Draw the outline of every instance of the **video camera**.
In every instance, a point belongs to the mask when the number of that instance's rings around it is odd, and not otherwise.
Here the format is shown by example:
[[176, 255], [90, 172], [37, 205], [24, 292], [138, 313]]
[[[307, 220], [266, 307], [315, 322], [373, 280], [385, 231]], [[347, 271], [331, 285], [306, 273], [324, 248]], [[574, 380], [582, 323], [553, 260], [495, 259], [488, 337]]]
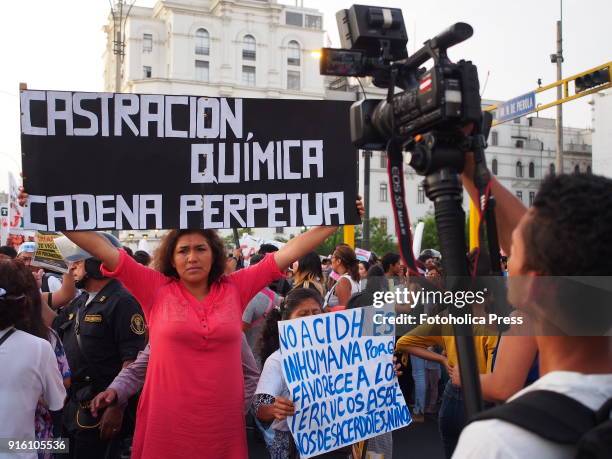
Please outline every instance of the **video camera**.
[[[354, 145], [361, 149], [384, 150], [390, 138], [396, 134], [405, 143], [415, 136], [431, 130], [451, 131], [472, 122], [479, 122], [482, 116], [477, 69], [471, 62], [463, 60], [453, 64], [447, 56], [447, 49], [471, 37], [473, 33], [472, 27], [465, 23], [457, 23], [434, 38], [427, 40], [419, 51], [408, 57], [406, 46], [408, 39], [401, 9], [354, 5], [350, 9], [340, 10], [336, 15], [343, 49], [323, 48], [320, 64], [320, 74], [353, 77], [373, 76], [373, 85], [390, 90], [387, 99], [363, 99], [352, 105], [350, 113], [351, 139]], [[429, 70], [420, 67], [431, 58], [433, 65]], [[395, 93], [395, 87], [401, 88], [403, 92]]]
[[[375, 86], [388, 89], [386, 99], [362, 99], [352, 105], [350, 111], [351, 141], [362, 150], [386, 150], [391, 197], [400, 254], [413, 275], [419, 272], [412, 248], [412, 237], [405, 197], [404, 172], [404, 152], [410, 152], [407, 163], [420, 175], [424, 176], [424, 189], [427, 196], [433, 202], [437, 229], [446, 274], [445, 289], [451, 292], [470, 289], [478, 272], [490, 272], [501, 277], [500, 255], [494, 210], [495, 204], [490, 185], [491, 176], [487, 168], [484, 153], [492, 119], [490, 114], [482, 111], [477, 68], [469, 61], [451, 62], [447, 55], [447, 49], [473, 36], [473, 28], [465, 23], [457, 23], [428, 41], [410, 57], [405, 49], [408, 40], [401, 9], [354, 5], [350, 9], [339, 11], [336, 15], [343, 49], [323, 48], [320, 64], [320, 74], [347, 77], [371, 77]], [[453, 325], [466, 409], [470, 416], [483, 409], [471, 326], [467, 325]], [[479, 225], [479, 242], [486, 232], [487, 244], [481, 244], [473, 266], [468, 265], [465, 232], [465, 213], [462, 207], [463, 187], [460, 175], [464, 167], [467, 152], [474, 152], [474, 180], [478, 193], [479, 214], [484, 225]], [[504, 315], [506, 294], [503, 286], [492, 290], [500, 315]], [[462, 315], [466, 311], [449, 306], [450, 315]], [[430, 59], [434, 64], [428, 69], [421, 67]]]

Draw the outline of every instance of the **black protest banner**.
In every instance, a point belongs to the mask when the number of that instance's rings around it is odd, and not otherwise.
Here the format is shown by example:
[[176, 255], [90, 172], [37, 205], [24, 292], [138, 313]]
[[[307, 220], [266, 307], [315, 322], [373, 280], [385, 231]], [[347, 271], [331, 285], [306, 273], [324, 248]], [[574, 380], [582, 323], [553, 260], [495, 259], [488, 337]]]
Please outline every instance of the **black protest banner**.
[[27, 228], [45, 231], [111, 229], [214, 228], [305, 226], [354, 224], [360, 221], [355, 206], [357, 191], [356, 149], [350, 144], [348, 102], [301, 100], [240, 99], [158, 95], [66, 92], [25, 90], [21, 94], [21, 121], [24, 185], [31, 198], [24, 220]]

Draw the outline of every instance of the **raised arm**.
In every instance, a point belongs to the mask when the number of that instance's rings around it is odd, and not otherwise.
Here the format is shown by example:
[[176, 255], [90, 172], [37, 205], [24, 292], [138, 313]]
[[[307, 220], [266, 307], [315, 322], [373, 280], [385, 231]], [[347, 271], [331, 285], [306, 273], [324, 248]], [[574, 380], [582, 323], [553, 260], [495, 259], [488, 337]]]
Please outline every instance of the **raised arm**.
[[[337, 227], [314, 227], [292, 239], [281, 249], [274, 253], [275, 260], [280, 270], [286, 270], [292, 263], [315, 249], [336, 231]], [[362, 202], [360, 198], [356, 203], [360, 218], [366, 213]]]
[[[499, 182], [495, 176], [491, 176], [491, 189], [496, 201], [495, 211], [499, 244], [505, 253], [509, 254], [511, 245], [511, 236], [514, 229], [523, 215], [527, 212], [527, 208], [516, 196]], [[478, 202], [478, 193], [473, 181], [474, 165], [473, 153], [466, 154], [466, 162], [464, 171], [462, 175], [463, 185], [470, 196], [473, 202]]]
[[[109, 270], [115, 270], [119, 263], [119, 251], [103, 237], [92, 231], [67, 231], [63, 234], [77, 245], [102, 262]], [[18, 201], [21, 206], [28, 206], [28, 196], [23, 187], [19, 187]]]
[[74, 280], [71, 274], [67, 273], [62, 276], [62, 285], [59, 290], [57, 290], [51, 294], [52, 293], [43, 293], [47, 300], [48, 304], [52, 309], [56, 310], [60, 307], [64, 306], [74, 299], [77, 292], [75, 285]]
[[292, 263], [308, 253], [312, 251], [322, 243], [336, 231], [337, 227], [314, 227], [292, 239], [278, 251], [274, 253], [275, 260], [277, 265], [281, 271], [286, 270]]
[[78, 246], [96, 258], [102, 261], [102, 264], [108, 269], [112, 271], [116, 269], [119, 263], [120, 257], [118, 249], [111, 244], [107, 239], [95, 232], [89, 231], [67, 231], [62, 233]]

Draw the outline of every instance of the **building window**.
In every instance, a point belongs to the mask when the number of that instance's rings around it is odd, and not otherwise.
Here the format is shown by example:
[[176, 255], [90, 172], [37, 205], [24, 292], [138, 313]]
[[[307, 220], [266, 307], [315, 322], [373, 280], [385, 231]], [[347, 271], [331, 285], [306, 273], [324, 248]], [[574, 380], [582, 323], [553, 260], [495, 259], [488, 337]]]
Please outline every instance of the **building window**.
[[588, 174], [592, 174], [592, 169], [590, 165], [588, 165], [586, 169], [586, 173]]
[[523, 176], [523, 166], [521, 162], [522, 161], [517, 161], [516, 166], [516, 177], [522, 178]]
[[276, 227], [275, 229], [275, 233], [278, 234], [283, 234], [284, 232], [284, 227]]
[[379, 190], [379, 201], [383, 202], [387, 202], [388, 200], [388, 187], [387, 183], [380, 183]]
[[552, 163], [549, 166], [549, 174], [551, 175], [555, 175], [555, 165], [556, 164]]
[[516, 197], [522, 202], [523, 197], [522, 196], [522, 191], [516, 191]]
[[535, 198], [535, 193], [534, 191], [530, 191], [529, 194], [529, 206], [532, 206]]
[[492, 161], [492, 173], [495, 175], [499, 174], [498, 173], [498, 160], [494, 158]]
[[380, 152], [380, 164], [379, 162], [380, 168], [386, 169], [387, 168], [388, 160], [387, 156], [385, 152]]
[[520, 117], [518, 118], [516, 118], [513, 120], [514, 124], [520, 124]]
[[380, 217], [379, 222], [380, 220], [380, 227], [383, 232], [386, 233], [387, 231], [388, 226], [387, 219], [386, 217]]
[[208, 31], [202, 28], [201, 28], [196, 31], [195, 36], [196, 40], [195, 47], [195, 53], [198, 55], [209, 55], [210, 47], [210, 39]]
[[496, 131], [492, 131], [491, 134], [491, 145], [493, 146], [497, 146], [498, 144], [498, 132]]
[[321, 30], [322, 28], [322, 16], [308, 15], [308, 13], [305, 17], [305, 27], [310, 29], [314, 29]]
[[425, 193], [423, 185], [419, 185], [418, 188], [417, 199], [417, 203], [420, 204], [424, 204], [425, 202]]
[[195, 60], [195, 78], [197, 81], [208, 82], [209, 80], [209, 61]]
[[143, 78], [146, 79], [151, 78], [152, 76], [152, 67], [150, 66], [143, 66]]
[[300, 45], [295, 41], [293, 40], [288, 43], [288, 56], [287, 61], [288, 65], [292, 65], [299, 66], [300, 64], [301, 54]]
[[580, 172], [580, 168], [578, 164], [576, 164], [574, 168], [574, 174], [579, 174]]
[[302, 14], [288, 11], [286, 13], [286, 24], [289, 25], [302, 27], [303, 25], [303, 16]]
[[256, 68], [253, 66], [242, 66], [242, 83], [247, 86], [255, 86], [256, 84]]
[[516, 140], [515, 145], [516, 148], [524, 148], [524, 141], [522, 140]]
[[153, 37], [152, 34], [145, 34], [147, 33], [143, 34], [143, 51], [144, 53], [148, 53], [152, 52], [153, 41]]
[[287, 73], [287, 89], [292, 90], [300, 90], [301, 85], [300, 82], [300, 73], [299, 71], [295, 71], [289, 70]]
[[535, 178], [535, 164], [532, 162], [530, 162], [528, 168], [529, 177], [531, 178]]
[[242, 59], [247, 60], [256, 61], [256, 42], [255, 38], [251, 35], [245, 35], [243, 41]]

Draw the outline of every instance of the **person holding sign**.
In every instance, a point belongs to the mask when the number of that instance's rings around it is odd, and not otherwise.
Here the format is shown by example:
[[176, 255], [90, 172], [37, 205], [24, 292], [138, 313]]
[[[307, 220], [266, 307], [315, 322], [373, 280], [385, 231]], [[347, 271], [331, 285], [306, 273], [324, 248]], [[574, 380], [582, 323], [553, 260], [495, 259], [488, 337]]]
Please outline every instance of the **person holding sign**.
[[[237, 271], [227, 276], [223, 274], [226, 257], [222, 241], [214, 230], [190, 229], [168, 231], [157, 251], [155, 263], [157, 271], [141, 265], [95, 232], [65, 232], [66, 236], [83, 249], [101, 261], [104, 275], [117, 278], [132, 292], [142, 306], [149, 327], [151, 354], [144, 387], [138, 408], [136, 428], [131, 458], [162, 458], [205, 457], [234, 459], [247, 457], [246, 435], [243, 408], [243, 382], [240, 357], [241, 337], [241, 315], [250, 299], [272, 281], [279, 278], [292, 262], [314, 249], [335, 232], [336, 227], [315, 227], [293, 239], [278, 251], [266, 256], [258, 265]], [[360, 215], [364, 214], [363, 204], [359, 200], [356, 207]]]
[[[274, 432], [274, 438], [269, 447], [270, 459], [285, 459], [296, 458], [298, 453], [287, 422], [286, 418], [294, 414], [294, 403], [289, 399], [290, 394], [282, 374], [282, 359], [279, 347], [278, 320], [288, 320], [322, 314], [323, 297], [314, 289], [306, 288], [298, 288], [291, 291], [286, 298], [281, 310], [269, 316], [263, 335], [264, 339], [262, 353], [262, 358], [266, 358], [255, 394], [254, 405], [254, 410], [257, 417], [263, 423], [271, 426]], [[338, 456], [339, 457], [347, 457], [345, 453]]]

